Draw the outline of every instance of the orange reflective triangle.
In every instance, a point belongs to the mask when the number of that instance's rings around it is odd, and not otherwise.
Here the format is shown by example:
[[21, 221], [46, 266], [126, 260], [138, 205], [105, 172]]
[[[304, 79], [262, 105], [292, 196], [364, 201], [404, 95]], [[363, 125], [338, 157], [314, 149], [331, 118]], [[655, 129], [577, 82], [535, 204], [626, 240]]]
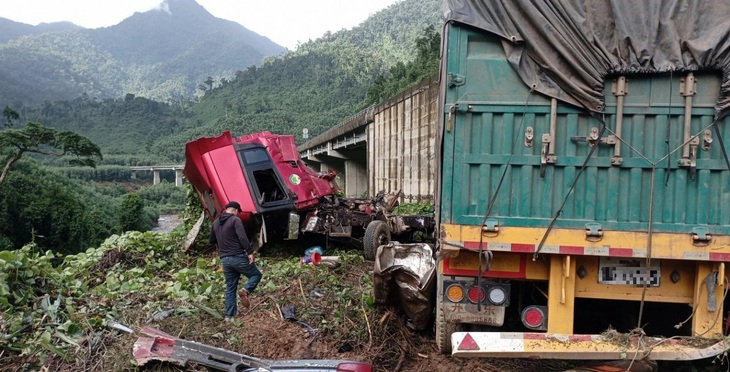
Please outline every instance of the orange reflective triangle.
[[467, 333], [460, 344], [458, 348], [458, 350], [479, 350], [479, 346], [473, 338], [469, 333]]

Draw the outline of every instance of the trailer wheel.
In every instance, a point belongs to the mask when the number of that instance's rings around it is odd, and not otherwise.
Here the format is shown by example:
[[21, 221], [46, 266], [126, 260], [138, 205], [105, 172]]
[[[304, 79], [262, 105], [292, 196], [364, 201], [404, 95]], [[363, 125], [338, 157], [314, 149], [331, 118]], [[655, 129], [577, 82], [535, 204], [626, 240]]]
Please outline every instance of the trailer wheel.
[[363, 241], [363, 255], [366, 260], [374, 261], [378, 247], [389, 243], [391, 238], [390, 232], [387, 224], [384, 221], [376, 220], [371, 222], [367, 225]]
[[450, 323], [446, 321], [443, 309], [444, 304], [443, 299], [443, 294], [442, 281], [440, 275], [438, 277], [436, 308], [436, 315], [434, 324], [435, 330], [435, 337], [437, 346], [441, 353], [446, 354], [451, 354], [452, 350], [451, 337], [454, 332], [460, 332], [464, 330], [464, 325], [459, 323]]

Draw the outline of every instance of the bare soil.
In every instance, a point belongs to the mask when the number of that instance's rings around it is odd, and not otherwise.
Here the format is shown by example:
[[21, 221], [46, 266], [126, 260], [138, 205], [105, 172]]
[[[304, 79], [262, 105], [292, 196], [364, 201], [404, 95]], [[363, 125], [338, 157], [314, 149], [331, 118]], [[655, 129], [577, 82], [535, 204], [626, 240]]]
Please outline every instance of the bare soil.
[[[282, 311], [283, 306], [293, 304], [298, 315], [309, 311], [331, 315], [330, 304], [332, 300], [326, 296], [319, 298], [304, 296], [309, 288], [305, 278], [293, 278], [293, 285], [274, 295], [251, 295], [251, 308], [240, 312], [233, 324], [207, 319], [196, 325], [170, 317], [153, 326], [168, 333], [192, 340], [211, 344], [226, 349], [264, 359], [342, 359], [368, 362], [372, 364], [375, 371], [418, 371], [439, 372], [462, 371], [563, 371], [571, 367], [566, 362], [523, 359], [470, 359], [456, 358], [442, 354], [437, 350], [432, 330], [417, 332], [407, 327], [404, 316], [396, 308], [359, 309], [360, 318], [352, 316], [343, 327], [358, 327], [367, 329], [366, 338], [356, 340], [330, 332], [317, 334], [316, 339], [307, 327], [292, 321], [285, 320]], [[356, 288], [359, 284], [356, 280], [364, 273], [372, 273], [372, 262], [366, 262], [347, 269], [341, 280]], [[297, 279], [301, 279], [305, 290], [301, 290]], [[309, 324], [316, 330], [320, 324]], [[187, 370], [197, 370], [193, 365]], [[361, 307], [357, 303], [352, 307]], [[148, 368], [158, 368], [153, 365]]]

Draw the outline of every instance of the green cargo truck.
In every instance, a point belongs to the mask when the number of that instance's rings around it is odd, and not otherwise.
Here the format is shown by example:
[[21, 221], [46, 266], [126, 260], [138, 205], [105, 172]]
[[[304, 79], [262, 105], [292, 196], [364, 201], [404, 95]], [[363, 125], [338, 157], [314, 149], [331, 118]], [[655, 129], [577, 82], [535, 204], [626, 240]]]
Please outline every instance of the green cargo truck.
[[440, 107], [442, 111], [437, 147], [440, 164], [437, 170], [436, 340], [441, 350], [457, 356], [530, 357], [568, 359], [687, 360], [711, 357], [728, 350], [727, 263], [730, 259], [730, 126], [726, 115], [730, 104], [730, 5], [725, 1], [488, 1], [446, 0], [442, 55]]

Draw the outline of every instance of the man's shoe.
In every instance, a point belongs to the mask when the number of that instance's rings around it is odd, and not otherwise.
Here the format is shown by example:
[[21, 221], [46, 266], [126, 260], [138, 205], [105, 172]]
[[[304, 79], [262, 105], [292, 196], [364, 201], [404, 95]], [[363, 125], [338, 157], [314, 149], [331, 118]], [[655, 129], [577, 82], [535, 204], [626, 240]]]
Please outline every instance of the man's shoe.
[[244, 289], [238, 291], [239, 298], [241, 302], [241, 305], [245, 308], [250, 308], [250, 302], [248, 296], [248, 292]]
[[226, 322], [231, 322], [233, 321], [233, 317], [230, 317], [226, 316], [224, 320]]

